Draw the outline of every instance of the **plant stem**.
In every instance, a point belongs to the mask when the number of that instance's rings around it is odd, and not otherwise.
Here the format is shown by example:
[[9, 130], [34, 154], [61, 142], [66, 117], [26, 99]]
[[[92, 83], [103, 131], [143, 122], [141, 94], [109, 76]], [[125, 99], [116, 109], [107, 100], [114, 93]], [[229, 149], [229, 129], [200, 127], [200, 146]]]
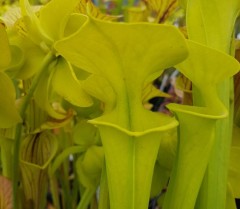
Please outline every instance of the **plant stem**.
[[95, 192], [95, 191], [96, 190], [92, 189], [87, 188], [84, 192], [82, 197], [81, 198], [81, 199], [77, 208], [78, 209], [87, 209], [89, 204], [90, 204], [91, 200], [91, 199], [93, 196]]
[[[13, 164], [13, 201], [14, 209], [18, 209], [19, 208], [18, 199], [18, 191], [19, 171], [19, 160], [20, 148], [22, 132], [23, 123], [18, 123], [16, 128], [14, 145]], [[46, 56], [43, 61], [41, 66], [40, 67], [39, 72], [33, 80], [31, 87], [28, 93], [23, 100], [20, 110], [20, 114], [24, 122], [24, 120], [26, 111], [30, 101], [38, 84], [40, 79], [41, 79], [42, 75], [47, 67], [55, 57], [55, 55], [50, 51]]]
[[100, 186], [100, 190], [99, 205], [98, 204], [99, 208], [100, 209], [109, 209], [110, 207], [109, 197], [109, 193], [107, 179], [106, 167], [106, 163], [104, 161], [104, 165], [102, 169], [101, 179]]
[[0, 136], [0, 141], [1, 149], [0, 156], [2, 163], [2, 175], [10, 179], [12, 179], [12, 161], [11, 151], [13, 143], [13, 140]]
[[223, 119], [217, 123], [216, 129], [215, 134], [216, 132], [216, 138], [207, 170], [205, 174], [198, 198], [197, 203], [196, 209], [212, 209], [210, 208], [224, 209], [226, 206], [226, 196], [227, 184], [228, 164], [230, 152], [231, 142], [232, 132], [231, 134], [232, 128], [232, 112], [233, 114], [232, 106], [229, 102], [230, 95], [230, 88], [232, 80], [233, 79], [229, 79], [220, 84], [219, 91], [219, 95], [229, 112], [228, 118]]
[[56, 175], [52, 176], [54, 175], [49, 175], [50, 185], [51, 192], [53, 199], [53, 204], [55, 207], [56, 208], [60, 208], [59, 193], [59, 188]]

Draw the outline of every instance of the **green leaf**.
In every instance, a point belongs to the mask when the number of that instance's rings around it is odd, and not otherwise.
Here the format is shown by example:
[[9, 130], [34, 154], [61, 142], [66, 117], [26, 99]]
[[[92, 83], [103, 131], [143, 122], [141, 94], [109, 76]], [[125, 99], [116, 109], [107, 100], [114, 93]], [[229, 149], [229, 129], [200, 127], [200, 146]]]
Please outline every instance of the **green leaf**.
[[[228, 2], [223, 0], [216, 1], [216, 0], [211, 1], [203, 0], [189, 0], [187, 6], [187, 11], [186, 18], [188, 35], [190, 39], [224, 52], [230, 54], [232, 51], [232, 45], [235, 21], [239, 14], [240, 4], [239, 0], [232, 0]], [[211, 158], [208, 165], [208, 169], [204, 178], [202, 187], [199, 196], [198, 209], [210, 209], [214, 208], [225, 209], [226, 205], [227, 174], [228, 161], [231, 143], [232, 121], [232, 115], [231, 117], [232, 111], [230, 99], [233, 95], [232, 86], [232, 79], [226, 78], [225, 80], [218, 84], [218, 95], [225, 106], [229, 111], [230, 115], [227, 119], [222, 120], [217, 123], [216, 134], [216, 142], [213, 149]], [[193, 90], [194, 104], [202, 105], [203, 95], [202, 97], [193, 86]]]
[[[181, 35], [177, 33], [176, 29], [171, 26], [161, 26], [153, 24], [124, 24], [106, 22], [93, 19], [89, 19], [84, 27], [81, 28], [72, 36], [56, 43], [55, 47], [59, 53], [65, 57], [72, 63], [81, 68], [90, 72], [94, 72], [109, 77], [114, 68], [115, 76], [111, 75], [112, 79], [119, 76], [123, 77], [122, 74], [126, 74], [131, 78], [130, 74], [137, 73], [142, 80], [142, 74], [148, 75], [160, 70], [161, 69], [178, 62], [186, 57], [187, 52]], [[171, 54], [172, 58], [171, 60], [167, 60], [163, 63], [160, 61]], [[97, 66], [89, 62], [93, 56], [98, 64]], [[141, 66], [137, 61], [142, 58]], [[168, 37], [168, 42], [164, 41], [164, 37]], [[174, 48], [174, 50], [168, 51], [167, 48]], [[108, 60], [107, 64], [102, 60]], [[172, 34], [172, 36], [167, 36], [167, 34]], [[122, 31], [121, 35], [118, 31]], [[156, 59], [160, 57], [163, 59]], [[98, 53], [100, 50], [102, 53]]]
[[52, 85], [54, 90], [61, 96], [69, 102], [76, 106], [86, 107], [92, 105], [92, 101], [90, 97], [84, 91], [82, 87], [81, 81], [78, 80], [73, 70], [71, 65], [68, 62], [61, 58], [59, 58], [56, 64], [57, 65], [54, 65], [52, 70], [54, 71], [51, 82]]
[[39, 66], [44, 58], [46, 54], [42, 49], [29, 39], [26, 37], [15, 37], [12, 41], [15, 46], [14, 45], [14, 50], [12, 54], [14, 60], [11, 62], [13, 62], [8, 68], [8, 72], [12, 74], [14, 77], [22, 79], [27, 79], [31, 77], [35, 74], [39, 72]]
[[58, 142], [55, 136], [48, 131], [44, 131], [44, 132], [33, 134], [28, 135], [24, 140], [21, 147], [21, 162], [24, 164], [44, 170], [49, 164], [55, 155], [57, 151], [58, 147]]
[[12, 45], [10, 45], [11, 54], [12, 58], [10, 63], [9, 64], [9, 65], [2, 69], [6, 70], [6, 74], [7, 73], [12, 77], [17, 76], [15, 75], [22, 71], [21, 70], [25, 60], [24, 59], [24, 54], [22, 48], [18, 46]]
[[86, 16], [82, 16], [82, 15], [80, 16], [77, 14], [74, 13], [70, 15], [69, 16], [68, 20], [64, 29], [64, 37], [68, 36], [74, 33], [86, 22], [87, 18]]
[[233, 195], [236, 198], [240, 198], [240, 167], [239, 163], [240, 155], [240, 147], [235, 147], [234, 145], [231, 149], [230, 157], [229, 174], [229, 182], [231, 186]]
[[[232, 57], [215, 49], [211, 48], [205, 46], [189, 40], [188, 44], [190, 52], [188, 59], [176, 66], [187, 78], [191, 80], [195, 88], [193, 91], [200, 91], [198, 100], [202, 99], [201, 104], [199, 103], [198, 105], [206, 106], [212, 109], [212, 113], [218, 114], [226, 114], [226, 110], [223, 106], [218, 98], [216, 85], [223, 81], [225, 79], [232, 76], [239, 71], [240, 67], [239, 63]], [[220, 59], [223, 62], [219, 62]], [[225, 113], [224, 113], [224, 109], [225, 109]]]
[[188, 0], [178, 0], [179, 4], [182, 8], [186, 9]]
[[[163, 26], [152, 24], [135, 24], [113, 23], [101, 21], [94, 19], [89, 19], [87, 23], [72, 36], [56, 43], [55, 48], [65, 58], [78, 67], [97, 75], [98, 78], [94, 75], [95, 82], [105, 82], [105, 86], [104, 91], [98, 90], [98, 87], [88, 85], [85, 89], [99, 99], [105, 102], [105, 106], [106, 110], [111, 110], [114, 106], [115, 101], [126, 101], [121, 103], [121, 107], [115, 108], [125, 112], [130, 107], [126, 107], [128, 102], [130, 106], [133, 104], [139, 104], [141, 107], [133, 108], [138, 112], [142, 107], [142, 93], [138, 90], [143, 88], [142, 86], [146, 79], [155, 77], [160, 74], [164, 69], [177, 63], [184, 59], [187, 55], [187, 51], [184, 39], [173, 26]], [[123, 127], [126, 127], [128, 118], [120, 118], [127, 114], [121, 114], [122, 116], [119, 115], [114, 122]], [[105, 89], [110, 90], [109, 99], [106, 99]], [[133, 121], [131, 126], [145, 126], [137, 124], [137, 121]], [[115, 92], [116, 97], [110, 92]], [[130, 97], [132, 101], [128, 101]], [[92, 59], [94, 56], [94, 62]], [[105, 79], [108, 81], [103, 81]]]
[[162, 135], [161, 131], [156, 130], [151, 132], [143, 133], [139, 136], [135, 136], [134, 132], [130, 133], [115, 127], [110, 127], [106, 125], [98, 125], [99, 127], [105, 155], [109, 190], [110, 194], [110, 204], [111, 208], [134, 208], [145, 209], [147, 208], [150, 195], [153, 171]]
[[1, 159], [2, 175], [10, 179], [12, 179], [12, 173], [13, 168], [12, 164], [13, 160], [13, 155], [12, 151], [14, 143], [14, 140], [11, 139], [6, 137], [0, 136], [0, 141], [1, 155]]
[[31, 132], [32, 133], [36, 133], [41, 132], [45, 130], [52, 130], [63, 127], [70, 123], [72, 121], [74, 114], [72, 110], [71, 110], [69, 111], [68, 111], [64, 119], [59, 119], [49, 118], [38, 127]]
[[69, 157], [70, 154], [81, 153], [85, 152], [86, 150], [86, 148], [81, 146], [73, 146], [66, 148], [63, 152], [58, 155], [54, 161], [49, 167], [49, 172], [50, 176], [53, 176], [56, 171], [61, 164], [62, 164], [65, 159]]
[[49, 35], [45, 32], [41, 26], [41, 24], [34, 10], [31, 6], [28, 0], [20, 0], [20, 5], [23, 18], [23, 22], [25, 26], [27, 31], [26, 32], [27, 37], [32, 40], [35, 44], [39, 45], [43, 44], [43, 41], [46, 44], [51, 44], [53, 41]]
[[156, 198], [162, 191], [162, 190], [166, 189], [170, 176], [170, 171], [166, 169], [161, 166], [160, 166], [158, 162], [157, 161], [154, 168], [153, 179], [152, 177], [151, 194], [151, 198]]
[[52, 160], [56, 153], [58, 148], [58, 142], [55, 136], [49, 132], [45, 131], [45, 132], [29, 135], [25, 138], [22, 144], [20, 156], [21, 162], [20, 166], [21, 170], [23, 192], [23, 200], [25, 204], [26, 209], [34, 208], [39, 209], [44, 208], [48, 182], [47, 173], [47, 168], [49, 164]]
[[76, 6], [79, 1], [80, 0], [69, 0], [67, 3], [63, 0], [53, 0], [41, 8], [39, 17], [39, 21], [43, 30], [45, 31], [52, 40], [58, 40], [63, 37], [64, 31], [64, 29], [66, 25], [68, 16], [72, 13]]
[[99, 209], [110, 209], [109, 192], [108, 184], [107, 180], [106, 165], [106, 164], [105, 161], [102, 169], [102, 171], [100, 183], [100, 187], [101, 189], [99, 197], [99, 201], [98, 205]]
[[[83, 87], [86, 92], [99, 100], [107, 104], [107, 107], [105, 107], [105, 112], [109, 111], [107, 109], [107, 108], [111, 110], [112, 110], [113, 106], [114, 108], [116, 97], [113, 89], [107, 80], [106, 80], [103, 76], [94, 74], [90, 76], [84, 81], [83, 82]], [[95, 86], [98, 86], [98, 88], [95, 88]]]
[[5, 74], [1, 72], [0, 73], [0, 128], [9, 128], [12, 126], [13, 126], [22, 121], [19, 113], [16, 107], [15, 103], [15, 99], [16, 95], [14, 86], [12, 82], [9, 77]]
[[9, 64], [11, 60], [11, 54], [9, 44], [7, 33], [5, 29], [5, 28], [4, 24], [0, 22], [0, 69], [1, 69]]
[[233, 136], [232, 134], [233, 137], [232, 142], [232, 146], [236, 146], [240, 147], [240, 127], [235, 124], [233, 124]]
[[157, 160], [159, 165], [163, 168], [168, 171], [171, 171], [173, 166], [174, 161], [176, 156], [177, 148], [178, 141], [177, 140], [178, 137], [177, 132], [177, 128], [167, 132], [162, 139], [158, 154]]
[[59, 119], [64, 119], [66, 116], [66, 112], [60, 111], [55, 110], [52, 105], [50, 105], [49, 97], [51, 93], [51, 85], [50, 80], [51, 82], [51, 77], [48, 72], [47, 70], [45, 73], [43, 73], [42, 77], [39, 82], [34, 94], [34, 96], [36, 103], [48, 113], [52, 118]]
[[229, 209], [237, 209], [236, 203], [235, 200], [231, 186], [231, 185], [228, 184], [227, 191], [226, 204], [226, 208]]
[[93, 125], [84, 120], [83, 120], [79, 122], [74, 126], [73, 135], [73, 139], [74, 143], [83, 147], [86, 149], [91, 146], [98, 144], [99, 140], [99, 133], [97, 128]]
[[237, 0], [232, 0], [229, 2], [222, 0], [214, 0], [210, 2], [207, 0], [188, 0], [187, 9], [187, 26], [188, 34], [190, 39], [228, 53], [230, 52], [231, 40], [234, 27], [235, 21], [239, 13], [240, 7], [240, 2]]
[[[237, 60], [227, 54], [209, 47], [203, 45], [193, 41], [189, 40], [188, 42], [189, 50], [190, 50], [189, 57], [183, 62], [176, 66], [180, 68], [182, 73], [188, 77], [198, 88], [201, 86], [203, 89], [204, 84], [207, 85], [206, 89], [211, 85], [215, 85], [223, 81], [226, 77], [230, 77], [237, 73], [240, 68], [239, 64]], [[228, 66], [229, 70], [225, 70]], [[223, 62], [219, 62], [220, 59]], [[205, 67], [202, 69], [202, 65]]]
[[85, 188], [84, 192], [79, 204], [78, 209], [87, 209], [89, 204], [95, 193], [100, 182], [102, 169], [104, 160], [104, 155], [103, 148], [101, 147], [95, 146], [91, 146], [85, 153], [83, 158], [79, 157], [76, 163], [77, 170], [78, 176], [79, 181]]
[[77, 207], [77, 209], [88, 209], [91, 201], [94, 196], [95, 192], [96, 194], [96, 189], [86, 189], [83, 193], [81, 197], [81, 199]]
[[206, 108], [202, 107], [187, 106], [175, 104], [170, 104], [166, 106], [175, 113], [180, 125], [179, 126], [179, 139], [176, 157], [174, 163], [167, 192], [164, 201], [163, 209], [168, 209], [172, 208], [179, 209], [190, 209], [194, 208], [195, 203], [202, 181], [209, 159], [214, 142], [215, 136], [214, 138], [215, 126], [218, 116], [213, 116], [206, 113], [212, 112]]
[[98, 146], [91, 146], [85, 153], [83, 158], [79, 158], [76, 163], [79, 181], [84, 187], [88, 189], [92, 189], [96, 190], [98, 185], [99, 185], [101, 176], [101, 172], [103, 165], [104, 159], [104, 155], [103, 148]]
[[98, 100], [93, 98], [93, 105], [90, 107], [76, 107], [74, 108], [77, 113], [77, 115], [79, 118], [86, 119], [92, 119], [100, 116], [101, 115], [102, 115], [103, 110], [103, 106], [101, 102]]

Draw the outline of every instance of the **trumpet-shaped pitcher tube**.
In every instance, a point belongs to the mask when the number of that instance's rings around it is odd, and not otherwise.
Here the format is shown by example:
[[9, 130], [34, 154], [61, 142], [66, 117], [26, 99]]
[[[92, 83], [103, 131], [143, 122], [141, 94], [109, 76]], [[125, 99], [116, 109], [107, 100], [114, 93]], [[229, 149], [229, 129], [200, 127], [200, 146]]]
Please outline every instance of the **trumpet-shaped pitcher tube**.
[[110, 205], [111, 209], [147, 209], [149, 200], [152, 175], [162, 135], [162, 133], [177, 126], [178, 122], [174, 118], [158, 113], [153, 113], [143, 108], [143, 91], [145, 86], [161, 74], [163, 70], [180, 62], [186, 58], [188, 53], [186, 43], [183, 37], [176, 28], [171, 26], [141, 23], [130, 24], [122, 23], [111, 23], [90, 18], [77, 32], [63, 40], [56, 43], [55, 47], [59, 54], [73, 64], [87, 71], [92, 74], [84, 83], [83, 87], [86, 92], [100, 100], [104, 103], [104, 112], [101, 117], [88, 121], [96, 125], [99, 129], [101, 135], [106, 162], [107, 181], [109, 188]]

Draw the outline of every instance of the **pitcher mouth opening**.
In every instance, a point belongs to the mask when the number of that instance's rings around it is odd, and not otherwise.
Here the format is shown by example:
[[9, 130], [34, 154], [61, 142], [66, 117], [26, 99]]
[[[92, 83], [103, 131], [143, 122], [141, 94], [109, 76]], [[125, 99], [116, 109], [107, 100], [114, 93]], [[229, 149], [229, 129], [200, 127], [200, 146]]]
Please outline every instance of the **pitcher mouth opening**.
[[174, 128], [178, 126], [179, 125], [178, 121], [174, 120], [171, 121], [173, 122], [164, 125], [160, 125], [159, 123], [159, 127], [150, 128], [146, 130], [142, 131], [132, 131], [122, 127], [116, 124], [108, 122], [103, 121], [99, 118], [97, 119], [89, 120], [88, 122], [94, 125], [99, 126], [106, 126], [114, 128], [124, 133], [125, 133], [130, 136], [134, 136], [137, 137], [145, 135], [150, 133], [157, 132], [163, 132]]
[[174, 112], [187, 113], [185, 114], [193, 115], [204, 118], [215, 119], [220, 119], [225, 118], [228, 116], [228, 112], [225, 108], [221, 110], [220, 109], [218, 110], [207, 107], [201, 107], [193, 106], [183, 105], [175, 104], [171, 103], [173, 104], [168, 104], [167, 107], [170, 110]]

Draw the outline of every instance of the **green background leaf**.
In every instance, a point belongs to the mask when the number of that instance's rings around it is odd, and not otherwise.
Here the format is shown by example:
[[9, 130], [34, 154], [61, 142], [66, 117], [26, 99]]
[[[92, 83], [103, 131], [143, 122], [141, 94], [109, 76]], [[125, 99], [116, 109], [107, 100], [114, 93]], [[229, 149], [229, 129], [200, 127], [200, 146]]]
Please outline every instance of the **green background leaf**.
[[15, 89], [11, 80], [7, 75], [1, 72], [0, 73], [0, 128], [8, 128], [22, 121], [19, 113], [16, 107], [15, 102], [16, 92], [15, 94]]

